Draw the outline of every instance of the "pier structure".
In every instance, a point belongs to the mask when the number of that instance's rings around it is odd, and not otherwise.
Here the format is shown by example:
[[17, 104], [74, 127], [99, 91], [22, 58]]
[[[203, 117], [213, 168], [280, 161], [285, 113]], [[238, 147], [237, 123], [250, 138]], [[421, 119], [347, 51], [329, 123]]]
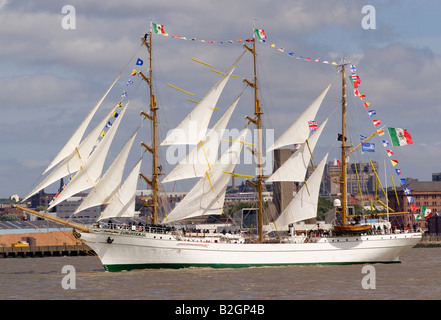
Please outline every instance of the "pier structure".
[[0, 247], [0, 258], [13, 258], [40, 257], [44, 257], [77, 256], [81, 256], [94, 255], [94, 252], [88, 247], [84, 245], [57, 245], [55, 246], [30, 246]]

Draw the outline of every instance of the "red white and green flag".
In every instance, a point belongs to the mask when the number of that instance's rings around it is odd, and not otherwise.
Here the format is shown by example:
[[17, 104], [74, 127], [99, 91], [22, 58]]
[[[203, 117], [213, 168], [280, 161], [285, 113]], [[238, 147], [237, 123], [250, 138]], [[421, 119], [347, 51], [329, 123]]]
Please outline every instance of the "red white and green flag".
[[393, 146], [403, 146], [408, 145], [413, 143], [411, 136], [407, 131], [407, 129], [395, 128], [393, 128], [387, 127], [392, 143]]
[[164, 31], [164, 25], [152, 23], [153, 32], [156, 34], [162, 34], [166, 33]]
[[266, 37], [266, 33], [265, 35], [264, 29], [255, 29], [256, 36], [257, 36], [259, 40], [265, 39]]
[[423, 205], [421, 211], [421, 215], [425, 217], [426, 218], [430, 218], [432, 215], [432, 210], [427, 208]]

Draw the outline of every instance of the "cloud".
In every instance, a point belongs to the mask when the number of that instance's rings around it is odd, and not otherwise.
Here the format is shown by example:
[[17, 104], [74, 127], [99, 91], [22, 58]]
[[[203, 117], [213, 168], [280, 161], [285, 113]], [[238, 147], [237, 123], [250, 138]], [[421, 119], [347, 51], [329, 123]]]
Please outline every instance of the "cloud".
[[363, 84], [363, 88], [366, 88], [366, 94], [372, 93], [370, 96], [375, 99], [378, 104], [378, 108], [387, 110], [391, 115], [395, 115], [407, 123], [412, 123], [412, 118], [420, 114], [422, 109], [433, 117], [437, 117], [441, 116], [441, 111], [438, 97], [434, 94], [438, 89], [438, 84], [441, 80], [441, 56], [426, 48], [414, 48], [408, 45], [401, 43], [393, 43], [382, 48], [374, 47], [371, 46], [366, 48], [364, 57], [359, 64], [359, 73], [362, 77]]
[[35, 111], [34, 116], [38, 116], [48, 107], [55, 104], [63, 109], [63, 105], [70, 104], [74, 102], [84, 101], [87, 91], [87, 84], [77, 79], [67, 78], [63, 78], [53, 74], [48, 74], [40, 73], [4, 78], [0, 78], [0, 94], [3, 98], [1, 104], [6, 108], [18, 108], [24, 112]]
[[[436, 148], [429, 148], [441, 134], [436, 122], [441, 113], [437, 95], [441, 64], [439, 52], [415, 43], [415, 31], [410, 39], [397, 28], [398, 21], [389, 18], [391, 12], [398, 17], [407, 13], [406, 6], [393, 1], [384, 1], [373, 4], [378, 8], [377, 30], [366, 31], [361, 28], [361, 8], [365, 3], [361, 1], [334, 0], [326, 1], [246, 1], [228, 0], [216, 1], [194, 0], [185, 1], [143, 0], [93, 2], [81, 0], [69, 1], [76, 9], [76, 30], [64, 30], [61, 25], [63, 4], [49, 0], [29, 1], [4, 1], [0, 2], [0, 67], [2, 71], [0, 78], [1, 111], [0, 128], [2, 154], [0, 158], [9, 172], [21, 170], [37, 178], [40, 173], [33, 169], [56, 152], [109, 85], [131, 58], [146, 57], [145, 47], [140, 47], [140, 38], [149, 28], [150, 20], [163, 24], [170, 34], [209, 40], [242, 40], [252, 36], [252, 25], [265, 29], [269, 41], [293, 51], [298, 55], [337, 60], [346, 56], [356, 64], [362, 81], [362, 89], [384, 123], [398, 127], [405, 127], [413, 134], [416, 148], [421, 151], [428, 146], [431, 159], [439, 156]], [[186, 95], [167, 87], [169, 83], [195, 93], [195, 100], [200, 99], [220, 76], [190, 60], [194, 58], [213, 64], [217, 70], [225, 71], [242, 51], [242, 44], [235, 43], [231, 45], [205, 44], [156, 36], [154, 46], [155, 89], [160, 109], [161, 127], [169, 127], [179, 122], [194, 105], [186, 100]], [[339, 75], [334, 67], [296, 60], [264, 44], [258, 44], [258, 70], [260, 91], [266, 127], [281, 130], [289, 126], [297, 114], [311, 102], [330, 81], [335, 83], [325, 101], [324, 110], [332, 110], [339, 102]], [[219, 105], [223, 111], [244, 87], [242, 78], [252, 79], [251, 55], [247, 54], [235, 72], [240, 78], [231, 80], [227, 87], [228, 94], [222, 96]], [[243, 124], [243, 114], [253, 115], [253, 105], [245, 101], [253, 95], [248, 89], [239, 103], [237, 116], [232, 119], [232, 126], [239, 127]], [[136, 93], [144, 97], [132, 100], [133, 110], [149, 107], [146, 88], [143, 82]], [[106, 103], [118, 99], [127, 79], [124, 75]], [[408, 29], [414, 28], [421, 17], [414, 17]], [[408, 160], [417, 162], [418, 155], [410, 153]], [[4, 185], [0, 194], [10, 194]], [[6, 158], [5, 154], [14, 154], [15, 159]], [[6, 181], [12, 178], [9, 174], [0, 180]], [[421, 3], [420, 9], [423, 14], [426, 7]], [[431, 160], [432, 171], [437, 165]], [[393, 39], [398, 33], [400, 42]], [[216, 112], [213, 121], [222, 113]], [[351, 97], [351, 102], [361, 102]], [[21, 159], [18, 167], [13, 166]]]

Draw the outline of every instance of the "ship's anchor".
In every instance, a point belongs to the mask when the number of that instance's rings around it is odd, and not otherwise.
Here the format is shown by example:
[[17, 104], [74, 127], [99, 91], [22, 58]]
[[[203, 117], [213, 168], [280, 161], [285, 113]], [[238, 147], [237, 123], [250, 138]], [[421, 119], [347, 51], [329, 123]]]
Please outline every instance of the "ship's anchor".
[[107, 243], [109, 244], [113, 243], [114, 239], [112, 239], [109, 237], [108, 236]]

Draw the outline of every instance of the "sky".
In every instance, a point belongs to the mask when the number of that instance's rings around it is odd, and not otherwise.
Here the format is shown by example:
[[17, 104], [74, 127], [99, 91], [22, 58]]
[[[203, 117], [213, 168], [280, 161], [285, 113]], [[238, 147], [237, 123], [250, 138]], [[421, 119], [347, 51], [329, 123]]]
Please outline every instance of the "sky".
[[[138, 57], [147, 62], [147, 54], [139, 39], [149, 30], [151, 21], [163, 25], [169, 37], [154, 35], [154, 54], [155, 92], [158, 99], [161, 139], [194, 107], [187, 94], [167, 86], [171, 84], [195, 94], [192, 99], [201, 99], [220, 76], [192, 58], [213, 65], [216, 70], [226, 71], [243, 51], [242, 43], [236, 41], [251, 38], [253, 27], [266, 30], [266, 43], [257, 43], [258, 57], [258, 82], [267, 142], [280, 135], [329, 83], [333, 84], [322, 106], [323, 114], [316, 119], [319, 124], [331, 113], [332, 119], [327, 126], [323, 146], [317, 148], [318, 157], [331, 149], [329, 161], [338, 156], [338, 151], [334, 151], [339, 122], [336, 109], [341, 99], [341, 79], [336, 67], [322, 62], [327, 60], [340, 62], [343, 58], [355, 65], [361, 81], [360, 92], [366, 96], [363, 101], [352, 95], [352, 88], [348, 86], [348, 108], [360, 112], [349, 119], [348, 129], [361, 129], [350, 138], [357, 144], [358, 134], [368, 136], [376, 129], [372, 124], [372, 119], [379, 119], [383, 125], [407, 129], [413, 138], [413, 145], [393, 148], [403, 176], [430, 182], [432, 173], [440, 172], [441, 144], [441, 106], [438, 92], [441, 78], [441, 23], [439, 19], [441, 4], [437, 1], [386, 0], [382, 1], [314, 0], [285, 1], [231, 0], [155, 0], [99, 1], [71, 0], [68, 4], [75, 10], [63, 11], [64, 3], [49, 0], [29, 1], [0, 0], [0, 112], [0, 199], [16, 194], [23, 197], [39, 182], [43, 171], [120, 72], [124, 70], [120, 80], [103, 103], [104, 110], [96, 116], [95, 124], [120, 97], [123, 90], [128, 90], [131, 100], [121, 138], [116, 140], [109, 153], [109, 160], [117, 156], [119, 147], [131, 134], [130, 123], [140, 123], [139, 112], [148, 108], [147, 86], [139, 80], [130, 89], [125, 86]], [[246, 54], [234, 73], [239, 76], [230, 80], [217, 106], [225, 111], [239, 93], [244, 91], [244, 95], [230, 124], [231, 128], [243, 128], [245, 115], [253, 115], [252, 91], [243, 84], [242, 78], [253, 79], [251, 54]], [[379, 139], [373, 138], [377, 151], [369, 157], [386, 165], [380, 176], [390, 176], [396, 168], [391, 166]], [[144, 122], [141, 137], [143, 141], [151, 141], [149, 122]], [[161, 150], [165, 172], [171, 168], [166, 150]], [[369, 117], [363, 107], [365, 100], [377, 114], [374, 118]], [[142, 151], [134, 149], [133, 164]], [[375, 11], [362, 11], [367, 4]], [[185, 36], [187, 40], [171, 38], [173, 36]], [[306, 56], [321, 62], [305, 61]], [[214, 113], [212, 124], [221, 113]]]

